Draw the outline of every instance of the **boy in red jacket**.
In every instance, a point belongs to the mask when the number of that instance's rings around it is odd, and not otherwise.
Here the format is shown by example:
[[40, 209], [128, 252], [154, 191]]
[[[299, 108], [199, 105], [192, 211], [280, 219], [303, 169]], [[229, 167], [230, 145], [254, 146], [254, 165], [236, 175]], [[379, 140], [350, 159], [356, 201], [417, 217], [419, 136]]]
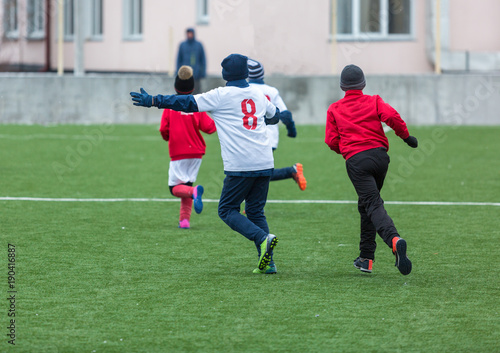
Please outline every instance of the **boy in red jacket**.
[[[192, 186], [196, 179], [201, 165], [202, 157], [205, 153], [206, 145], [200, 131], [211, 134], [217, 130], [214, 121], [204, 112], [187, 113], [164, 109], [162, 116], [160, 130], [163, 139], [169, 143], [169, 152], [171, 160], [169, 167], [169, 187], [172, 195], [181, 198], [181, 202], [179, 222], [179, 228], [190, 229], [190, 218], [194, 199], [195, 213], [201, 213], [203, 208], [202, 197], [204, 190], [201, 185], [194, 187]], [[175, 81], [175, 89], [178, 95], [192, 94], [194, 88], [193, 68], [187, 66], [181, 66]]]
[[354, 65], [348, 65], [342, 70], [340, 86], [346, 93], [344, 98], [332, 104], [327, 111], [325, 142], [331, 149], [345, 158], [347, 173], [358, 195], [358, 210], [361, 216], [360, 255], [354, 262], [354, 267], [364, 272], [371, 273], [376, 246], [376, 234], [378, 233], [384, 241], [391, 249], [396, 258], [395, 265], [403, 275], [407, 275], [411, 272], [412, 264], [406, 255], [407, 245], [406, 241], [400, 237], [392, 220], [386, 212], [380, 193], [388, 168], [390, 160], [387, 153], [389, 145], [381, 123], [385, 123], [395, 131], [396, 135], [405, 141], [410, 147], [415, 148], [419, 145], [416, 137], [410, 136], [405, 123], [395, 109], [386, 103], [377, 95], [372, 96], [364, 95], [362, 91], [366, 84], [363, 72], [360, 68]]

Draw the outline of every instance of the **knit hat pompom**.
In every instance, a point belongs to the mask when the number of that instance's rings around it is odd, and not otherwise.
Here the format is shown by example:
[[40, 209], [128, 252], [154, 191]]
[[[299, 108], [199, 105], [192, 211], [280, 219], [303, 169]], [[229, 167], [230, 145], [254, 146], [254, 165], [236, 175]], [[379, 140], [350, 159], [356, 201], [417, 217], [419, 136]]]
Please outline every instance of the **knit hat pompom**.
[[183, 80], [187, 80], [191, 77], [193, 76], [193, 70], [190, 66], [184, 65], [182, 66], [181, 66], [178, 72], [178, 75], [179, 79]]
[[247, 57], [243, 55], [239, 54], [231, 54], [224, 59], [221, 64], [222, 68], [222, 75], [225, 81], [233, 81], [242, 79], [246, 79], [248, 76]]
[[184, 65], [179, 68], [176, 78], [174, 86], [177, 93], [182, 95], [191, 94], [194, 89], [194, 83], [193, 70], [190, 66]]
[[354, 90], [363, 90], [366, 85], [364, 74], [362, 69], [355, 65], [347, 65], [342, 71], [340, 81], [340, 86], [343, 91]]
[[248, 78], [252, 80], [260, 80], [264, 79], [264, 69], [261, 63], [257, 61], [252, 59], [248, 59], [248, 67], [249, 73]]

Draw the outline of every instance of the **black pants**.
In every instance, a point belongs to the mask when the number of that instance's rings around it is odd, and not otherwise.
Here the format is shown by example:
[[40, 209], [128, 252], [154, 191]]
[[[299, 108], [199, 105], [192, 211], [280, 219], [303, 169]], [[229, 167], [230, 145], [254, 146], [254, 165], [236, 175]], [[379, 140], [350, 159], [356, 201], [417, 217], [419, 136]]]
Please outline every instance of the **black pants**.
[[390, 159], [385, 148], [376, 148], [361, 152], [353, 156], [346, 161], [346, 167], [348, 175], [358, 195], [358, 209], [361, 219], [360, 247], [360, 257], [370, 259], [374, 259], [376, 247], [376, 234], [378, 233], [387, 245], [392, 249], [392, 240], [394, 236], [399, 236], [394, 224], [384, 208], [384, 203], [380, 195], [381, 190], [386, 176]]

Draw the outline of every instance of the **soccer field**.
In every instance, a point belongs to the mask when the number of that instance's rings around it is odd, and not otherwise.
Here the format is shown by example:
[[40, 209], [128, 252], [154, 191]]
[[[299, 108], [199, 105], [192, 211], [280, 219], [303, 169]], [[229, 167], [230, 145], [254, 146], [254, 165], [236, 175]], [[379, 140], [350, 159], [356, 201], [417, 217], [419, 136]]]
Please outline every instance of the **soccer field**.
[[0, 225], [2, 276], [0, 287], [4, 299], [0, 316], [1, 352], [412, 352], [500, 352], [500, 282], [496, 266], [500, 248], [500, 138], [500, 127], [410, 127], [410, 133], [419, 139], [419, 149], [412, 149], [389, 131], [391, 164], [382, 194], [388, 212], [408, 244], [408, 255], [414, 264], [412, 274], [403, 277], [394, 266], [394, 256], [380, 239], [372, 274], [362, 273], [351, 265], [358, 255], [359, 225], [355, 191], [346, 175], [344, 160], [324, 145], [324, 126], [299, 126], [297, 139], [288, 139], [282, 125], [280, 147], [275, 153], [275, 166], [279, 168], [301, 161], [308, 184], [303, 192], [290, 180], [271, 182], [265, 213], [272, 233], [281, 238], [275, 253], [278, 275], [255, 275], [257, 256], [254, 244], [230, 229], [217, 217], [217, 203], [224, 177], [217, 136], [205, 136], [207, 147], [197, 182], [205, 187], [205, 208], [199, 216], [193, 212], [190, 230], [177, 229], [179, 202], [168, 192], [168, 145], [161, 138], [156, 126], [22, 126], [4, 125], [0, 127]]

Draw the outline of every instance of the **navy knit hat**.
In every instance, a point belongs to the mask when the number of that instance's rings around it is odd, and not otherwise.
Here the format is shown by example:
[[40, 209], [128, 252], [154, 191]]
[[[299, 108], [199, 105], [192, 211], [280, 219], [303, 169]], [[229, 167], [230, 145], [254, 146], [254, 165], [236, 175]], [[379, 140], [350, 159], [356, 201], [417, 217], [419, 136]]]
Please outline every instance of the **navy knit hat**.
[[249, 79], [254, 80], [262, 80], [264, 77], [264, 69], [261, 63], [257, 61], [252, 59], [248, 59], [248, 67], [249, 73], [248, 75]]
[[190, 66], [184, 65], [179, 68], [177, 76], [176, 75], [174, 86], [177, 93], [181, 95], [191, 94], [194, 89], [194, 85], [193, 70]]
[[354, 90], [362, 90], [366, 85], [364, 74], [361, 68], [355, 65], [347, 65], [342, 71], [340, 81], [340, 86], [343, 91]]
[[239, 54], [231, 54], [224, 59], [221, 64], [222, 68], [222, 75], [225, 81], [232, 81], [236, 80], [245, 79], [248, 77], [247, 57]]

